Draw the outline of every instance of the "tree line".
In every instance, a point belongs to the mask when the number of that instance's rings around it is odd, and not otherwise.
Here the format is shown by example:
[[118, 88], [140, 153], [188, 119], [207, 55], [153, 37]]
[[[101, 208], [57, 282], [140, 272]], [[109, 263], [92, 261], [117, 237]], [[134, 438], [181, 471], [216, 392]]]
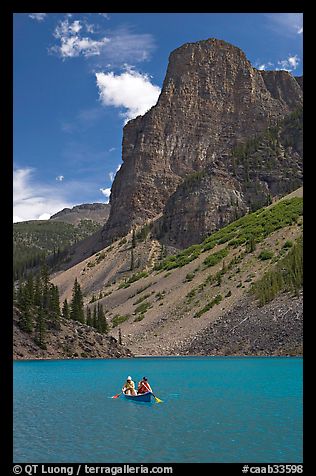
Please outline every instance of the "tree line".
[[60, 300], [58, 287], [49, 281], [48, 267], [44, 265], [36, 275], [29, 274], [26, 280], [20, 280], [14, 284], [13, 293], [14, 304], [19, 311], [19, 315], [18, 326], [25, 332], [33, 335], [35, 343], [42, 349], [46, 349], [46, 338], [49, 330], [59, 330], [61, 327], [61, 318], [72, 320], [82, 323], [95, 328], [99, 333], [108, 333], [109, 327], [102, 304], [98, 303], [92, 310], [88, 307], [84, 308], [83, 297], [79, 282], [76, 277], [73, 287], [71, 301], [69, 304], [66, 298], [63, 303], [62, 309], [60, 309]]

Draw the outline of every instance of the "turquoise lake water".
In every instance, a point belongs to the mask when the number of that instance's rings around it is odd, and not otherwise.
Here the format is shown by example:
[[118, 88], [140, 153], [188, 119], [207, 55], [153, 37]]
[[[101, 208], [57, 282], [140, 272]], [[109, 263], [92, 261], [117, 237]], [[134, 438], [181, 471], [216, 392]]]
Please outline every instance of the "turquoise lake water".
[[[199, 462], [222, 463], [245, 462], [302, 463], [302, 358], [202, 357], [156, 358], [14, 362], [14, 463], [49, 463], [132, 463]], [[119, 392], [125, 379], [130, 374], [136, 383], [144, 374], [148, 377], [156, 396], [162, 399], [164, 403], [137, 403], [120, 398], [114, 399], [110, 398]]]

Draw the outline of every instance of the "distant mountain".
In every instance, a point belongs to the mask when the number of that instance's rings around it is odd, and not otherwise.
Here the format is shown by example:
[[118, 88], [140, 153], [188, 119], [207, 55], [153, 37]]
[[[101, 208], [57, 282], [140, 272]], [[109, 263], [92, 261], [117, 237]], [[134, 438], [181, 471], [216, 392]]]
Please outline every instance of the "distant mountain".
[[75, 206], [72, 208], [65, 208], [50, 217], [50, 220], [55, 221], [61, 221], [65, 223], [69, 223], [74, 225], [78, 225], [81, 220], [91, 220], [96, 223], [103, 225], [105, 224], [109, 216], [110, 210], [110, 205], [101, 203], [94, 203], [90, 204], [83, 204]]

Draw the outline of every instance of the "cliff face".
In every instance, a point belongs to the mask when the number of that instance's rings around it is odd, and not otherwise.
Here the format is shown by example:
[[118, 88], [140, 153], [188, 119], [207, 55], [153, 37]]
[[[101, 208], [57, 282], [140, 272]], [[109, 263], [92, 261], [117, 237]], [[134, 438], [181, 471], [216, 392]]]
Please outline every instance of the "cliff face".
[[[232, 173], [231, 152], [237, 145], [262, 132], [302, 104], [302, 90], [299, 81], [285, 71], [263, 72], [253, 68], [241, 50], [221, 40], [211, 39], [184, 45], [171, 53], [168, 67], [161, 94], [156, 105], [144, 115], [132, 120], [124, 127], [122, 156], [123, 164], [116, 176], [112, 187], [110, 216], [102, 232], [104, 243], [108, 244], [112, 240], [127, 233], [134, 224], [140, 224], [157, 217], [162, 212], [167, 217], [175, 214], [184, 218], [191, 214], [193, 221], [197, 216], [196, 227], [209, 221], [216, 227], [224, 220], [229, 220], [237, 213], [243, 214], [249, 205], [242, 195], [244, 178]], [[213, 177], [203, 184], [204, 192], [198, 187], [190, 197], [190, 203], [185, 203], [186, 195], [183, 191], [184, 180], [194, 174], [202, 171]], [[197, 230], [197, 235], [202, 236], [209, 228], [208, 224]], [[228, 212], [224, 210], [226, 203], [234, 203], [235, 208]], [[176, 240], [175, 246], [187, 244], [187, 240]], [[171, 203], [178, 208], [170, 212]], [[166, 231], [169, 225], [165, 222], [162, 227]], [[217, 207], [222, 207], [222, 218]], [[204, 220], [206, 216], [214, 218]], [[278, 192], [273, 190], [272, 195]]]

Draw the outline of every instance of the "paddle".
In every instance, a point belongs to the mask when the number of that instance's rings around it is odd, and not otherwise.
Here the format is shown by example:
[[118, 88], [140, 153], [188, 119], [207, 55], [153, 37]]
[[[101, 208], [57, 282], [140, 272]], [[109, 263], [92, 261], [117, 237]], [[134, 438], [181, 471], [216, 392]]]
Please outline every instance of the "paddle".
[[163, 401], [162, 400], [155, 396], [153, 392], [151, 392], [154, 397], [156, 402], [158, 403], [162, 403]]
[[113, 396], [110, 398], [114, 398], [115, 399], [119, 397], [123, 392], [120, 392], [120, 393]]

